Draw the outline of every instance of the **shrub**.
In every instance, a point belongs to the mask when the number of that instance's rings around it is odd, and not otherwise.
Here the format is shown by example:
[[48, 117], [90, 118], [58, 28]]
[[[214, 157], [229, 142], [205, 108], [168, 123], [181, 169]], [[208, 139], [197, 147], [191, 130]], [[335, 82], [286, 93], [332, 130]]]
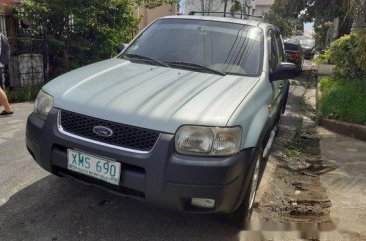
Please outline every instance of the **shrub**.
[[343, 76], [349, 77], [349, 76], [357, 78], [364, 77], [366, 76], [366, 66], [362, 66], [366, 60], [366, 52], [361, 52], [365, 50], [365, 46], [362, 46], [362, 41], [366, 41], [365, 37], [360, 34], [355, 33], [350, 35], [345, 35], [332, 43], [330, 49], [329, 62], [336, 64], [336, 74]]
[[355, 31], [356, 41], [356, 46], [354, 51], [358, 66], [365, 72], [366, 72], [366, 29], [364, 28], [362, 29], [358, 29]]
[[10, 103], [15, 103], [29, 101], [34, 101], [37, 96], [38, 93], [41, 88], [41, 86], [33, 86], [31, 87], [24, 87], [24, 88], [7, 91], [7, 96]]
[[313, 60], [315, 62], [321, 64], [319, 63], [326, 64], [330, 63], [329, 56], [330, 58], [330, 50], [327, 50], [323, 53], [325, 54], [320, 55]]
[[104, 1], [96, 0], [75, 0], [71, 1], [57, 0], [22, 0], [18, 6], [18, 13], [17, 17], [29, 24], [28, 31], [37, 33], [44, 34], [47, 41], [50, 65], [50, 71], [52, 77], [82, 66], [108, 58], [116, 54], [116, 48], [123, 42], [129, 42], [138, 26], [138, 19], [134, 17], [131, 1], [125, 0], [108, 0]]

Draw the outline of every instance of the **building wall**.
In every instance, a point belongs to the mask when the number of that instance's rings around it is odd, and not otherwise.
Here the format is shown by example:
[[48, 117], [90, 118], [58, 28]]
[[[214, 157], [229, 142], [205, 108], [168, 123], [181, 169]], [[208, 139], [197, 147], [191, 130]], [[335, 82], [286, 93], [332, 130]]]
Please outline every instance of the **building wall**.
[[271, 8], [272, 5], [256, 5], [255, 11], [254, 12], [254, 16], [258, 16], [263, 17], [268, 13]]
[[139, 8], [141, 7], [136, 8], [135, 12], [136, 16], [140, 16], [141, 18], [140, 24], [139, 27], [139, 31], [143, 30], [144, 28], [157, 19], [165, 16], [176, 15], [177, 15], [177, 5], [175, 4], [165, 4], [161, 6], [156, 8], [151, 9], [145, 8]]

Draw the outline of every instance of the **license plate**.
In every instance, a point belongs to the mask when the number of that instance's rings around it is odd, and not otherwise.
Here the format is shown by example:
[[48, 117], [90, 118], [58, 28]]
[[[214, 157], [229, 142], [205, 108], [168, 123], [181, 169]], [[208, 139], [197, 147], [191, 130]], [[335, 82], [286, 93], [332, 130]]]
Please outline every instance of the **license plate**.
[[92, 155], [82, 152], [74, 150], [69, 149], [67, 150], [68, 162], [68, 169], [75, 172], [89, 176], [115, 185], [119, 185], [120, 180], [121, 164], [112, 160], [105, 158]]

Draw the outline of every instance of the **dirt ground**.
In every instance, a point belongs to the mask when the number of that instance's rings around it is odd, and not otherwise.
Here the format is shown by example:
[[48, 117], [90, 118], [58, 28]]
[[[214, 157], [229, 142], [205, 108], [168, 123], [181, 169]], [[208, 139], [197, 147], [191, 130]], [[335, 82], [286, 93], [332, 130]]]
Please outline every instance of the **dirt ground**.
[[[315, 120], [316, 116], [315, 103], [315, 86], [316, 82], [310, 71], [291, 84], [294, 86], [290, 95], [294, 95], [292, 99], [294, 103], [288, 103], [287, 113], [282, 118], [280, 124], [280, 131], [272, 149], [272, 153], [267, 163], [265, 172], [262, 178], [262, 182], [258, 191], [254, 215], [254, 219], [264, 220], [268, 223], [276, 224], [283, 223], [295, 225], [297, 230], [304, 231], [301, 236], [306, 240], [318, 240], [318, 234], [313, 232], [315, 228], [310, 228], [310, 232], [306, 232], [306, 226], [311, 227], [316, 226], [316, 230], [326, 230], [334, 228], [330, 219], [330, 211], [331, 203], [326, 188], [322, 186], [320, 179], [320, 175], [334, 170], [334, 167], [324, 164], [320, 157], [319, 138], [316, 128]], [[290, 230], [295, 229], [291, 226]]]
[[266, 166], [257, 195], [255, 210], [253, 214], [251, 230], [257, 231], [261, 235], [246, 240], [271, 240], [302, 241], [306, 240], [319, 241], [366, 241], [365, 175], [366, 161], [365, 157], [366, 149], [366, 143], [336, 134], [326, 130], [316, 125], [316, 95], [316, 80], [311, 72], [305, 72], [298, 80], [293, 82], [291, 87], [292, 103], [288, 103], [287, 112], [281, 120], [279, 135], [276, 139]]

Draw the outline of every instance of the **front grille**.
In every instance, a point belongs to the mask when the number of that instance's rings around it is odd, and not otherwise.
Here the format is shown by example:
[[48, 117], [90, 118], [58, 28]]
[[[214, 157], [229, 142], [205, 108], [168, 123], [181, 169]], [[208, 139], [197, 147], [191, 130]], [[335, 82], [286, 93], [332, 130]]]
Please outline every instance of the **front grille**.
[[[158, 138], [160, 133], [156, 131], [141, 128], [122, 124], [114, 122], [103, 120], [96, 118], [83, 115], [63, 110], [60, 114], [61, 114], [60, 123], [64, 131], [82, 137], [97, 141], [116, 146], [143, 151], [150, 151], [155, 144]], [[109, 137], [100, 136], [94, 133], [93, 128], [96, 126], [102, 126], [107, 127], [113, 131], [113, 135]]]

